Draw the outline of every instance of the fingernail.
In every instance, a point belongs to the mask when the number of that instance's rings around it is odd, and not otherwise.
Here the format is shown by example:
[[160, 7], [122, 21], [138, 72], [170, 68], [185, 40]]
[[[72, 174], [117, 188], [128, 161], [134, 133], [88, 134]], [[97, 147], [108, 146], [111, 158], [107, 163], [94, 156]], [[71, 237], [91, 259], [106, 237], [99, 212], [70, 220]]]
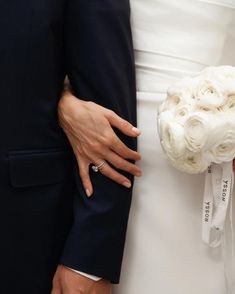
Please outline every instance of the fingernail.
[[137, 177], [141, 177], [142, 175], [142, 171], [140, 171], [136, 173], [136, 175]]
[[142, 134], [141, 133], [141, 132], [138, 128], [134, 127], [133, 126], [132, 131], [138, 135]]
[[86, 193], [88, 197], [91, 197], [91, 193], [90, 193], [89, 189], [86, 189]]
[[124, 182], [123, 185], [124, 186], [127, 188], [131, 188], [131, 186], [132, 186], [130, 182]]

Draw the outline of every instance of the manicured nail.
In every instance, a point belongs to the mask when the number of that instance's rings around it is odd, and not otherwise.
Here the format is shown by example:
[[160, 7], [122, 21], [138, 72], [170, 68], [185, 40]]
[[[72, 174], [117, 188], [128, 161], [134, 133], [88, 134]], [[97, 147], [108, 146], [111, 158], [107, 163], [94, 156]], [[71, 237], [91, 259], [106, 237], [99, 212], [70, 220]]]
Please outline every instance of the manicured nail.
[[132, 130], [135, 134], [140, 135], [141, 133], [141, 132], [138, 128], [134, 127], [133, 126]]
[[86, 191], [87, 197], [91, 197], [91, 193], [88, 188], [87, 190], [86, 188]]
[[131, 188], [131, 186], [132, 186], [130, 182], [124, 182], [123, 185], [124, 186], [127, 188]]
[[136, 173], [136, 175], [137, 177], [141, 177], [142, 175], [142, 171], [140, 171]]

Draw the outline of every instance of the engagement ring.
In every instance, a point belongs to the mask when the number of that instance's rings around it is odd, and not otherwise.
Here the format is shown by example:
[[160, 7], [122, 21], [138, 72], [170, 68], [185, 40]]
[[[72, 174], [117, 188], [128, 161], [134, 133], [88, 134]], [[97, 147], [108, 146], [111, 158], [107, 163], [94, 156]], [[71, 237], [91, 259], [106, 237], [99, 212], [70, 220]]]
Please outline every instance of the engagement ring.
[[97, 166], [93, 165], [92, 168], [92, 169], [94, 172], [98, 172], [106, 163], [105, 159], [104, 161]]

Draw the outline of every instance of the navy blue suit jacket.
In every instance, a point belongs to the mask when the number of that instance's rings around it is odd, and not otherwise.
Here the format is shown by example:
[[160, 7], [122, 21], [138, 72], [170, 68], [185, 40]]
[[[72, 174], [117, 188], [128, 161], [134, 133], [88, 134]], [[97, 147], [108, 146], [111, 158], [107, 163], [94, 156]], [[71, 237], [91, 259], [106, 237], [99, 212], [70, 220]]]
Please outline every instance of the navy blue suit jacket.
[[[117, 184], [100, 174], [91, 173], [95, 192], [91, 200], [87, 198], [81, 184], [76, 161], [65, 135], [57, 123], [57, 107], [65, 76], [68, 75], [75, 93], [79, 98], [95, 102], [111, 109], [135, 125], [136, 121], [136, 96], [133, 51], [130, 24], [130, 13], [129, 0], [0, 0], [0, 135], [0, 232], [1, 236], [0, 249], [1, 268], [0, 276], [5, 278], [0, 281], [0, 293], [37, 294], [50, 293], [52, 278], [58, 264], [61, 263], [69, 267], [105, 278], [116, 284], [119, 280], [129, 211], [131, 202], [132, 191]], [[116, 132], [131, 149], [136, 149], [136, 140]]]

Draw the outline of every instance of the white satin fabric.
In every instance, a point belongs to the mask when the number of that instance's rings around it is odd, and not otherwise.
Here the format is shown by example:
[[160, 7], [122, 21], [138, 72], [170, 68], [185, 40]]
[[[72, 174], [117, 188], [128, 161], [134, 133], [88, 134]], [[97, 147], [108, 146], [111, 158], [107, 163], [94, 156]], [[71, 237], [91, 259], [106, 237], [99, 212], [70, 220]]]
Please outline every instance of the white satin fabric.
[[173, 82], [182, 77], [197, 72], [210, 65], [235, 65], [235, 0], [131, 0], [137, 76], [138, 98], [138, 125], [143, 133], [139, 141], [139, 148], [143, 158], [141, 164], [144, 174], [142, 178], [136, 180], [135, 190], [130, 218], [121, 284], [114, 289], [115, 294], [226, 294], [223, 270], [223, 262], [220, 249], [210, 250], [201, 241], [201, 219], [204, 182], [204, 175], [191, 176], [179, 172], [168, 164], [160, 146], [156, 127], [157, 107], [165, 97], [167, 87]]

